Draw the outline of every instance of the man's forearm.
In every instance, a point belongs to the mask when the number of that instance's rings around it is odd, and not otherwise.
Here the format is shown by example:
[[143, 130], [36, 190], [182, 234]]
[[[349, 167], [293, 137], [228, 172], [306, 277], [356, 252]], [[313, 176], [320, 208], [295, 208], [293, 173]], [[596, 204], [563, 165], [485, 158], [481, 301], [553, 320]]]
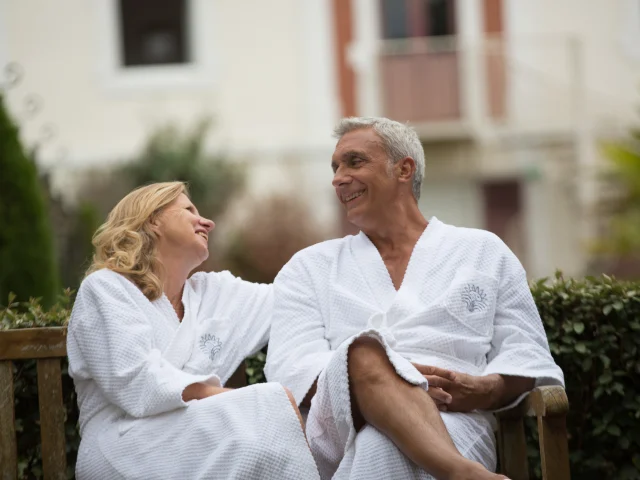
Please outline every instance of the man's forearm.
[[535, 384], [535, 379], [526, 377], [511, 376], [496, 374], [492, 374], [483, 377], [485, 393], [481, 398], [481, 404], [480, 409], [485, 410], [494, 410], [503, 407], [513, 401], [522, 394], [533, 389]]

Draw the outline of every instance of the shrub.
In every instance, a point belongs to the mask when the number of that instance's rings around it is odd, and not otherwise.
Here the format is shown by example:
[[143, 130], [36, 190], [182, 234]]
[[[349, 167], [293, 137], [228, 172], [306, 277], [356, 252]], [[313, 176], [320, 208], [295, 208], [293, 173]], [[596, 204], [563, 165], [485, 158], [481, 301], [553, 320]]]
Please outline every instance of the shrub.
[[[564, 373], [570, 406], [568, 421], [572, 477], [578, 478], [639, 479], [640, 472], [640, 283], [617, 281], [605, 275], [599, 278], [567, 279], [558, 274], [552, 282], [540, 281], [532, 285], [532, 291], [547, 333], [552, 354]], [[534, 454], [532, 464], [538, 464], [538, 457]]]
[[26, 300], [31, 297], [41, 297], [46, 305], [54, 301], [58, 281], [52, 233], [47, 210], [35, 163], [31, 157], [26, 153], [19, 140], [18, 129], [5, 110], [2, 97], [0, 94], [0, 298], [5, 299], [12, 290], [20, 300]]
[[192, 200], [202, 214], [211, 218], [215, 218], [224, 212], [231, 198], [242, 188], [244, 181], [244, 170], [238, 165], [234, 164], [222, 155], [210, 155], [205, 150], [205, 144], [210, 122], [201, 119], [191, 130], [182, 131], [172, 124], [165, 125], [152, 132], [140, 151], [126, 162], [110, 169], [89, 171], [80, 189], [79, 196], [84, 202], [94, 205], [104, 218], [119, 200], [136, 187], [156, 182], [175, 181], [187, 181]]
[[224, 253], [223, 266], [244, 279], [250, 281], [264, 283], [271, 283], [281, 269], [291, 258], [298, 251], [322, 240], [319, 230], [313, 222], [308, 211], [299, 199], [282, 196], [273, 196], [261, 202], [255, 206], [241, 228], [234, 232], [229, 247]]
[[241, 168], [220, 155], [210, 155], [205, 152], [205, 142], [212, 123], [207, 120], [200, 120], [190, 131], [182, 132], [173, 125], [166, 125], [153, 132], [138, 156], [118, 170], [119, 177], [128, 179], [132, 183], [131, 188], [150, 183], [180, 180], [188, 183], [191, 199], [202, 214], [211, 217], [216, 217], [224, 211], [229, 201], [244, 183], [244, 174]]
[[[600, 478], [625, 480], [640, 478], [640, 330], [640, 282], [620, 282], [606, 276], [576, 280], [557, 275], [553, 280], [532, 283], [532, 291], [545, 326], [553, 356], [564, 371], [570, 406], [568, 420], [569, 442], [572, 477], [581, 479]], [[39, 436], [37, 424], [37, 410], [35, 369], [27, 364], [18, 373], [19, 381], [16, 386], [16, 416], [20, 431], [20, 463], [23, 468], [35, 468], [33, 478], [38, 478]], [[12, 307], [0, 311], [0, 329], [64, 324], [69, 313], [67, 295], [57, 307], [45, 312], [35, 300], [17, 307], [11, 299]], [[76, 426], [77, 416], [75, 395], [65, 369], [63, 388], [68, 415], [67, 430], [68, 458], [71, 466], [79, 441]], [[247, 361], [247, 372], [251, 383], [263, 381], [264, 354], [259, 354]], [[528, 443], [532, 473], [540, 479], [538, 446], [535, 429], [528, 429]]]

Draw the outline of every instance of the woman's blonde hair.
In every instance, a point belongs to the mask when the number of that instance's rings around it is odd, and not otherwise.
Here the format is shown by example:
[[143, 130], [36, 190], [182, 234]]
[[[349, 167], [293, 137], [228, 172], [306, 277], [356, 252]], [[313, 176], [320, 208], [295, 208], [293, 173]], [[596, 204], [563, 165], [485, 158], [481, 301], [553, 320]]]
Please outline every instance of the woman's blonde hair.
[[145, 296], [152, 301], [160, 297], [164, 291], [160, 276], [162, 266], [156, 255], [156, 235], [151, 227], [153, 222], [162, 211], [182, 194], [188, 195], [187, 186], [182, 182], [166, 182], [152, 184], [135, 189], [120, 201], [109, 214], [106, 222], [99, 227], [93, 237], [92, 243], [95, 249], [92, 264], [86, 274], [105, 268], [124, 275], [137, 285]]

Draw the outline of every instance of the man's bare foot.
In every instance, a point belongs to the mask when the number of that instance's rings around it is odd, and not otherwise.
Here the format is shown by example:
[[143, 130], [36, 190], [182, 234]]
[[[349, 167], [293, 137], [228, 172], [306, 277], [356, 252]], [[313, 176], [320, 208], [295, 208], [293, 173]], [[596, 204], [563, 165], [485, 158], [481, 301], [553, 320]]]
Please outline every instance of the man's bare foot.
[[510, 480], [506, 476], [489, 472], [485, 467], [478, 463], [468, 460], [468, 461], [460, 464], [460, 468], [449, 477], [449, 480]]

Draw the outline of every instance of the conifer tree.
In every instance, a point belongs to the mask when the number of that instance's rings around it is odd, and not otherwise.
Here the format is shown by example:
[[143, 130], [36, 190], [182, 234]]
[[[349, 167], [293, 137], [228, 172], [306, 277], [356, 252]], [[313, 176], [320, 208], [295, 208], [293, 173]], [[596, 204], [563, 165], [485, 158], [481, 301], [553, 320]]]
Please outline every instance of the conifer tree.
[[5, 107], [2, 95], [0, 95], [0, 305], [6, 304], [10, 292], [14, 292], [19, 300], [24, 301], [32, 297], [41, 297], [45, 305], [52, 304], [58, 287], [58, 281], [52, 230], [47, 210], [46, 202], [34, 160], [25, 150], [21, 144], [17, 127], [10, 117]]

